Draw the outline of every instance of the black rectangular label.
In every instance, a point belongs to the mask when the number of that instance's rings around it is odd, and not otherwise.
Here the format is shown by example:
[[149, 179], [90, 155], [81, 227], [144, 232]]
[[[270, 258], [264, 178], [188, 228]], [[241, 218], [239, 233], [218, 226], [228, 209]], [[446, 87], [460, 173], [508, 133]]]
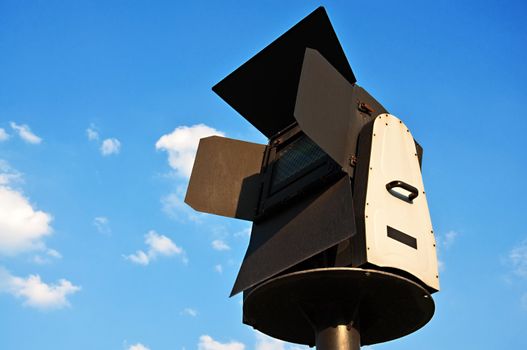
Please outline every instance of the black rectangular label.
[[387, 226], [387, 236], [398, 241], [411, 247], [415, 249], [417, 249], [417, 239], [403, 232], [393, 228], [389, 226]]

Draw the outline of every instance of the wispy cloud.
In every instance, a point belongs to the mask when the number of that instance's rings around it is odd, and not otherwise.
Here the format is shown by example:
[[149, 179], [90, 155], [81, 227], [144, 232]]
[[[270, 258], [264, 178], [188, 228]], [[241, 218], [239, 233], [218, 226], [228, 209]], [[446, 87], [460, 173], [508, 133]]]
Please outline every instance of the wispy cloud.
[[103, 141], [100, 148], [101, 154], [104, 156], [108, 156], [114, 154], [120, 154], [121, 144], [119, 140], [115, 138], [108, 138], [104, 140]]
[[512, 248], [508, 255], [509, 261], [512, 267], [514, 274], [523, 278], [527, 278], [527, 240], [524, 241]]
[[99, 142], [100, 138], [99, 132], [94, 124], [90, 124], [90, 125], [86, 130], [86, 135], [89, 141], [92, 141], [99, 145], [99, 149], [102, 156], [106, 156], [115, 155], [119, 154], [121, 150], [121, 143], [118, 139], [114, 137], [105, 139], [101, 142]]
[[237, 341], [231, 341], [226, 343], [222, 343], [215, 340], [209, 335], [203, 335], [199, 337], [198, 350], [244, 350], [246, 346], [242, 343]]
[[437, 235], [437, 240], [438, 248], [441, 248], [448, 249], [452, 247], [456, 241], [459, 235], [458, 231], [451, 230], [443, 234]]
[[223, 240], [217, 239], [212, 241], [211, 245], [214, 250], [220, 251], [224, 251], [229, 250], [231, 249], [229, 245], [225, 242]]
[[252, 226], [250, 225], [245, 228], [233, 234], [234, 237], [239, 237], [246, 238], [250, 237], [251, 232], [252, 228]]
[[109, 225], [109, 219], [106, 217], [102, 216], [98, 216], [93, 219], [93, 225], [97, 228], [98, 232], [106, 235], [110, 235], [111, 233], [111, 229]]
[[255, 350], [285, 350], [285, 344], [282, 340], [275, 339], [256, 331], [255, 333], [256, 339]]
[[7, 141], [10, 137], [10, 135], [4, 130], [6, 129], [0, 128], [0, 142]]
[[55, 309], [60, 309], [71, 305], [67, 297], [80, 291], [81, 287], [73, 284], [69, 281], [65, 279], [61, 279], [55, 284], [48, 284], [42, 281], [40, 275], [30, 275], [24, 278], [11, 275], [8, 271], [0, 267], [0, 292], [8, 293], [16, 297], [24, 300], [24, 305], [44, 310]]
[[127, 350], [151, 350], [148, 347], [140, 343], [135, 343], [137, 344], [130, 345]]
[[181, 314], [192, 317], [197, 317], [198, 313], [197, 310], [196, 310], [192, 308], [186, 308], [182, 310]]
[[444, 236], [442, 240], [442, 245], [446, 248], [448, 249], [449, 248], [454, 244], [458, 236], [458, 232], [456, 231], [454, 231], [450, 230], [452, 231], [448, 231]]
[[451, 230], [443, 234], [438, 234], [436, 237], [436, 246], [439, 257], [438, 260], [438, 268], [440, 272], [444, 272], [446, 268], [446, 264], [444, 260], [445, 251], [446, 251], [453, 247], [459, 235], [458, 231]]
[[99, 139], [99, 134], [95, 126], [96, 125], [91, 124], [86, 130], [86, 135], [89, 141], [98, 141]]
[[35, 135], [30, 129], [28, 125], [25, 124], [19, 125], [14, 122], [10, 122], [10, 125], [13, 130], [18, 134], [21, 139], [28, 143], [35, 144], [39, 144], [43, 141], [42, 140], [39, 136]]
[[0, 186], [9, 186], [11, 187], [17, 183], [21, 183], [23, 179], [23, 175], [15, 169], [11, 167], [9, 163], [6, 161], [2, 159], [0, 159]]
[[[510, 250], [507, 256], [503, 261], [510, 269], [509, 275], [504, 276], [505, 281], [509, 283], [514, 283], [524, 287], [527, 280], [527, 240], [526, 238]], [[521, 307], [527, 311], [527, 292], [524, 292], [520, 297], [519, 304], [520, 302]], [[510, 278], [514, 275], [517, 278]]]
[[164, 256], [167, 257], [176, 255], [181, 257], [182, 261], [186, 264], [188, 261], [185, 251], [174, 243], [169, 237], [159, 234], [151, 229], [145, 236], [145, 242], [148, 247], [147, 251], [139, 250], [134, 254], [124, 256], [126, 259], [138, 264], [146, 266], [153, 260], [160, 256]]
[[223, 266], [220, 264], [216, 264], [214, 267], [214, 269], [217, 273], [222, 274], [223, 272]]
[[41, 265], [47, 264], [52, 262], [53, 260], [62, 259], [62, 255], [57, 250], [51, 249], [47, 249], [44, 253], [43, 255], [39, 254], [35, 255], [32, 260], [35, 263]]
[[200, 124], [192, 126], [180, 126], [175, 129], [171, 133], [161, 136], [155, 145], [156, 149], [168, 152], [168, 159], [170, 167], [175, 170], [176, 174], [184, 178], [189, 178], [192, 170], [195, 156], [200, 139], [206, 137], [214, 135], [222, 136], [226, 135], [224, 133], [208, 126], [203, 124]]
[[295, 345], [270, 337], [260, 332], [256, 331], [255, 332], [256, 341], [255, 346], [255, 350], [306, 350], [310, 349], [307, 346]]
[[[291, 344], [268, 336], [258, 331], [253, 331], [256, 339], [254, 349], [257, 350], [309, 350], [307, 346]], [[202, 335], [199, 339], [198, 350], [244, 350], [247, 346], [240, 342], [233, 340], [223, 343], [219, 342], [208, 335]]]
[[172, 219], [180, 221], [189, 220], [196, 223], [201, 223], [203, 218], [204, 214], [196, 212], [186, 204], [184, 202], [183, 198], [186, 188], [183, 186], [178, 186], [176, 192], [171, 193], [161, 198], [161, 204], [162, 210], [166, 215]]

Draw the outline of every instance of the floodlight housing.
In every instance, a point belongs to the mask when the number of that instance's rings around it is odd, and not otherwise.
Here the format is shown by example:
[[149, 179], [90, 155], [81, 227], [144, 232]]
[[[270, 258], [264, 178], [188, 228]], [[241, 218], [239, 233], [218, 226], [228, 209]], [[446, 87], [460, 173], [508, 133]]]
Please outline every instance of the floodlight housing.
[[[373, 130], [381, 129], [379, 115], [394, 125], [400, 122], [364, 89], [358, 85], [325, 11], [320, 7], [213, 87], [214, 91], [270, 140], [264, 145], [217, 137], [201, 139], [185, 201], [196, 210], [253, 221], [250, 242], [231, 294], [251, 290], [270, 279], [283, 274], [315, 268], [358, 267], [394, 272], [415, 281], [431, 292], [439, 290], [435, 244], [420, 172], [422, 149], [405, 126], [403, 130], [385, 132], [385, 145]], [[389, 168], [381, 178], [371, 173], [372, 166]], [[409, 188], [419, 193], [412, 199], [403, 192]], [[403, 221], [385, 214], [392, 211], [404, 216]], [[389, 159], [400, 159], [395, 165]], [[383, 214], [375, 214], [378, 207]], [[376, 192], [375, 200], [370, 196]], [[406, 221], [415, 223], [407, 226]]]

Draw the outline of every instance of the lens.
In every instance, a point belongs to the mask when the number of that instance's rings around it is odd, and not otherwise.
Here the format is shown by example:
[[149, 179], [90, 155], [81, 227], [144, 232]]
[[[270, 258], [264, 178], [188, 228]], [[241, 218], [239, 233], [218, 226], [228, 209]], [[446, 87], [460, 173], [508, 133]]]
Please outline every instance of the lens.
[[294, 180], [302, 172], [323, 158], [326, 154], [323, 150], [307, 137], [303, 135], [286, 146], [277, 152], [276, 159], [273, 169], [273, 175], [271, 187], [271, 193], [283, 186]]

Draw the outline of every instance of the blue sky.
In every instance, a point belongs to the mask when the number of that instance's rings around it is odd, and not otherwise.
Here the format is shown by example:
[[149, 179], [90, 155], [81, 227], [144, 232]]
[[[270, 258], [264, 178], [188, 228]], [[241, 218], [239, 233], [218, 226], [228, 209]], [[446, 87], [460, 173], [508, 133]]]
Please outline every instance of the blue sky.
[[213, 85], [321, 4], [325, 6], [360, 85], [366, 88], [393, 114], [403, 120], [424, 148], [423, 174], [441, 259], [441, 292], [435, 295], [436, 315], [426, 327], [405, 338], [371, 347], [376, 349], [527, 348], [527, 286], [526, 169], [527, 46], [526, 5], [521, 1], [406, 1], [262, 1], [258, 2], [96, 1], [0, 1], [0, 349], [107, 349], [292, 350], [296, 346], [267, 339], [241, 323], [241, 297], [227, 298], [248, 242], [249, 223], [194, 212], [181, 202], [197, 138], [212, 133], [262, 143], [266, 139], [210, 90]]

